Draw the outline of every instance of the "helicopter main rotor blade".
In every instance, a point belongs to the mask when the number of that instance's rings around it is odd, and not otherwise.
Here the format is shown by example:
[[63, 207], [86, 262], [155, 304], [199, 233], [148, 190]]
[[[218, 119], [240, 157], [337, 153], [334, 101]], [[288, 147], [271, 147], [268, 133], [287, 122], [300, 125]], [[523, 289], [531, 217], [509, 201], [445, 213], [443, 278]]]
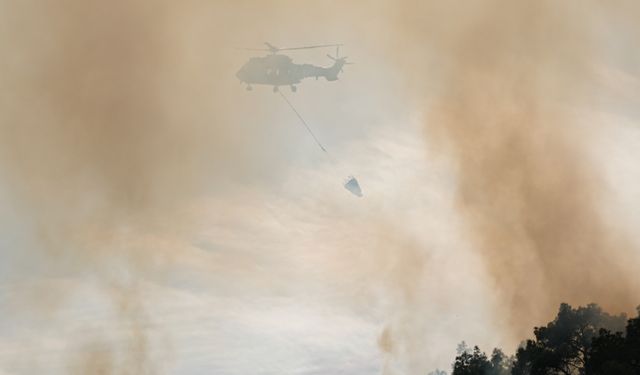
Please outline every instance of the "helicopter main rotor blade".
[[296, 47], [280, 48], [273, 45], [267, 42], [263, 43], [269, 48], [237, 48], [242, 50], [257, 51], [265, 51], [270, 52], [274, 55], [280, 51], [287, 50], [297, 50], [310, 49], [330, 47], [338, 47], [343, 45], [341, 44], [330, 44], [318, 45], [306, 46]]
[[270, 51], [269, 49], [261, 48], [235, 48], [239, 50], [258, 51]]
[[297, 47], [281, 48], [277, 49], [280, 51], [285, 50], [292, 50], [311, 49], [317, 48], [332, 47], [340, 46], [343, 44], [327, 44], [323, 45], [317, 45], [307, 46]]

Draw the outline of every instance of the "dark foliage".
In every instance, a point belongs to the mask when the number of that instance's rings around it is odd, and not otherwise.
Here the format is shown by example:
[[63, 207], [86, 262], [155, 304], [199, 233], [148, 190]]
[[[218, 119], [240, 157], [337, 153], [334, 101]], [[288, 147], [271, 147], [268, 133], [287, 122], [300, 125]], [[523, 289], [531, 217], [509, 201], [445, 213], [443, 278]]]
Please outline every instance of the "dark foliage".
[[639, 317], [629, 320], [626, 328], [625, 335], [621, 332], [613, 332], [604, 329], [600, 331], [599, 336], [594, 338], [592, 342], [591, 349], [586, 357], [585, 370], [585, 374], [590, 375], [640, 375], [640, 310]]
[[535, 339], [526, 341], [517, 351], [515, 358], [506, 356], [499, 349], [495, 349], [490, 359], [477, 346], [470, 352], [464, 343], [458, 348], [458, 355], [453, 366], [453, 375], [636, 375], [640, 375], [640, 306], [638, 312], [638, 317], [627, 320], [626, 315], [611, 315], [605, 312], [596, 304], [592, 304], [574, 309], [569, 304], [562, 304], [555, 319], [545, 326], [534, 328]]
[[525, 346], [519, 349], [516, 354], [516, 361], [512, 371], [513, 375], [549, 375], [562, 374], [567, 375], [580, 374], [584, 372], [586, 358], [591, 348], [592, 341], [598, 334], [601, 329], [611, 330], [615, 332], [623, 330], [626, 322], [626, 315], [613, 316], [606, 313], [596, 304], [592, 304], [574, 309], [569, 304], [562, 304], [556, 318], [545, 327], [538, 327], [534, 329], [535, 340], [528, 340]]
[[453, 366], [453, 371], [452, 375], [506, 375], [510, 374], [512, 358], [508, 357], [499, 349], [494, 349], [494, 350], [490, 359], [476, 346], [472, 352], [466, 351], [461, 352], [457, 357]]

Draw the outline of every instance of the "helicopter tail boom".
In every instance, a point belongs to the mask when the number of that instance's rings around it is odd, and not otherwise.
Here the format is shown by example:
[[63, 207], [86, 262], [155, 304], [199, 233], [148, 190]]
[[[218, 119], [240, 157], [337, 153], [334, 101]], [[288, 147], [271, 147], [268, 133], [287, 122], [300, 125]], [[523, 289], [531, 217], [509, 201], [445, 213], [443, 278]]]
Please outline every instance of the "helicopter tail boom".
[[325, 73], [324, 75], [327, 81], [334, 81], [338, 79], [338, 75], [343, 71], [343, 66], [349, 64], [346, 60], [348, 57], [336, 58], [331, 57], [333, 56], [327, 55], [334, 60], [334, 64], [330, 67], [325, 69]]

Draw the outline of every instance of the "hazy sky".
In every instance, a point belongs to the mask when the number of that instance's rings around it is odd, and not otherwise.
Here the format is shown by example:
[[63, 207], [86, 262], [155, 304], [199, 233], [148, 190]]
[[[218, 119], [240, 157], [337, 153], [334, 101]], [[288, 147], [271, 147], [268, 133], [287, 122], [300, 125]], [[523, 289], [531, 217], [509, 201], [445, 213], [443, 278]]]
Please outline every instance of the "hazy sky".
[[[0, 107], [0, 374], [424, 374], [436, 368], [449, 369], [459, 341], [512, 352], [534, 325], [549, 321], [560, 302], [579, 304], [598, 302], [614, 312], [633, 311], [640, 288], [638, 238], [640, 182], [640, 74], [636, 24], [638, 7], [621, 0], [610, 6], [574, 1], [561, 5], [546, 1], [508, 5], [496, 0], [477, 0], [455, 7], [434, 2], [390, 1], [361, 2], [227, 1], [144, 2], [106, 2], [62, 1], [46, 3], [0, 1], [1, 88]], [[344, 42], [341, 53], [353, 61], [336, 82], [305, 80], [295, 93], [283, 89], [327, 148], [334, 162], [320, 151], [282, 99], [265, 86], [246, 91], [233, 75], [253, 53], [236, 47], [260, 48], [265, 40], [279, 46]], [[331, 49], [290, 53], [295, 62], [329, 65]], [[357, 176], [365, 196], [358, 200], [341, 186], [348, 174]]]

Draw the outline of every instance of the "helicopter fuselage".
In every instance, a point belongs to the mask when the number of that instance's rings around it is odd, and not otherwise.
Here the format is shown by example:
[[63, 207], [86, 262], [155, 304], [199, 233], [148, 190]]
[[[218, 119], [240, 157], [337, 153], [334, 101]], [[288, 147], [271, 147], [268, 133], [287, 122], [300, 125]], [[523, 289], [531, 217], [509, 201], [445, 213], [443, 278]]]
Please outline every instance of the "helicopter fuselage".
[[265, 85], [269, 85], [274, 86], [274, 91], [280, 86], [290, 86], [295, 90], [295, 84], [299, 83], [305, 78], [313, 77], [317, 78], [322, 77], [329, 81], [334, 81], [338, 79], [338, 75], [346, 61], [342, 58], [336, 59], [333, 65], [329, 67], [321, 67], [310, 64], [297, 64], [293, 63], [292, 59], [285, 55], [273, 54], [268, 56], [251, 58], [248, 62], [243, 65], [240, 70], [236, 73], [236, 77], [242, 82], [247, 84], [250, 90], [252, 84]]

